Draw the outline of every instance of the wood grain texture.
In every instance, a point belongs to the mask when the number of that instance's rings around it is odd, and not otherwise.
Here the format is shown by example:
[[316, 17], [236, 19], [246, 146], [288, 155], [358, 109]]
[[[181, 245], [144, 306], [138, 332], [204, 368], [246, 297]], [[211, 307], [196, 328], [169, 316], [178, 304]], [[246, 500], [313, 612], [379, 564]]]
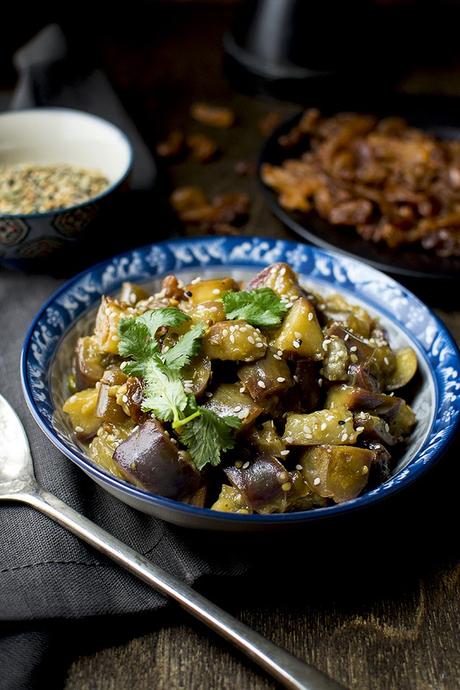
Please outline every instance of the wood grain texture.
[[[257, 581], [233, 582], [217, 590], [205, 582], [201, 589], [258, 631], [354, 690], [457, 690], [460, 686], [460, 652], [458, 630], [460, 621], [458, 523], [458, 443], [436, 469], [400, 497], [374, 510], [364, 522], [358, 518], [317, 531], [295, 534], [289, 542], [279, 538], [259, 548], [272, 551], [276, 572], [268, 565]], [[151, 147], [173, 127], [206, 132], [217, 140], [224, 154], [215, 162], [206, 166], [189, 160], [162, 168], [162, 182], [165, 198], [172, 188], [186, 184], [201, 184], [210, 195], [233, 191], [248, 191], [252, 200], [251, 217], [241, 233], [281, 237], [290, 236], [264, 205], [255, 177], [237, 177], [233, 165], [239, 160], [256, 161], [262, 138], [257, 123], [270, 110], [286, 116], [297, 109], [291, 104], [270, 103], [235, 94], [220, 73], [220, 41], [230, 17], [228, 7], [185, 12], [169, 14], [139, 37], [107, 37], [101, 41], [101, 53], [111, 76]], [[109, 622], [98, 630], [98, 643], [89, 647], [69, 668], [65, 690], [117, 690], [127, 688], [139, 690], [268, 690], [276, 685], [238, 653], [173, 606], [149, 621]], [[237, 111], [238, 125], [227, 132], [206, 130], [188, 118], [191, 101], [203, 98], [228, 104]], [[441, 78], [436, 74], [415, 74], [404, 83], [405, 90], [433, 89]], [[460, 343], [460, 302], [455, 309], [437, 311]], [[456, 73], [449, 72], [442, 78], [443, 89], [460, 94]], [[113, 641], [113, 627], [120, 625], [120, 639]], [[179, 229], [171, 217], [169, 229]], [[437, 296], [431, 291], [432, 304]]]

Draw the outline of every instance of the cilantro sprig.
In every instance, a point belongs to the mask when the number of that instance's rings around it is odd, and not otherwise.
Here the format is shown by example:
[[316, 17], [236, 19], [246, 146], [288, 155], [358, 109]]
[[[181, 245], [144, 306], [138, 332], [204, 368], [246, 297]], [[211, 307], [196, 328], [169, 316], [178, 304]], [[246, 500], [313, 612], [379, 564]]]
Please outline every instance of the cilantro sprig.
[[286, 305], [271, 288], [260, 288], [250, 291], [226, 292], [222, 295], [222, 299], [227, 319], [243, 319], [254, 326], [275, 326], [280, 324], [288, 309]]
[[159, 329], [165, 327], [177, 327], [191, 319], [177, 308], [163, 308], [149, 311], [139, 317], [121, 320], [119, 326], [119, 354], [128, 359], [123, 368], [126, 373], [141, 377], [144, 381], [144, 389], [142, 409], [149, 412], [162, 421], [170, 422], [179, 439], [188, 450], [196, 467], [200, 470], [208, 463], [215, 465], [219, 464], [222, 452], [234, 447], [233, 430], [238, 429], [241, 423], [237, 417], [226, 417], [220, 418], [212, 411], [199, 406], [193, 396], [186, 394], [180, 372], [200, 350], [204, 326], [200, 323], [193, 326], [168, 349], [161, 351], [159, 340], [155, 337]]

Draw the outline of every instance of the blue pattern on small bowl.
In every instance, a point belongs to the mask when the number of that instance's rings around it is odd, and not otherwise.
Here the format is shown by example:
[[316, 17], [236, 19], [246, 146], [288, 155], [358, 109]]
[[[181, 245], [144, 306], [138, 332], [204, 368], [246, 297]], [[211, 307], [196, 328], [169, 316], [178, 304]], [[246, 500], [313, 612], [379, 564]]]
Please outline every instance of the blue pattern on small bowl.
[[[104, 262], [78, 275], [58, 290], [40, 310], [25, 339], [21, 363], [22, 384], [28, 405], [39, 426], [55, 445], [98, 483], [122, 500], [143, 511], [180, 525], [221, 530], [244, 530], [305, 523], [357, 509], [390, 495], [415, 479], [440, 457], [455, 434], [460, 416], [460, 356], [452, 337], [438, 318], [410, 292], [389, 277], [358, 261], [298, 243], [253, 237], [243, 239], [226, 237], [173, 240], [137, 249]], [[248, 276], [275, 261], [287, 261], [308, 282], [324, 290], [339, 291], [379, 315], [394, 344], [410, 344], [417, 350], [423, 383], [416, 405], [419, 422], [410, 447], [394, 474], [382, 485], [347, 503], [311, 511], [269, 515], [241, 515], [220, 513], [187, 505], [148, 493], [110, 475], [90, 461], [76, 443], [57, 408], [62, 396], [56, 389], [56, 380], [63, 380], [52, 371], [59, 366], [59, 352], [73, 343], [77, 334], [74, 329], [85, 329], [102, 294], [115, 293], [123, 281], [148, 282], [173, 272], [188, 278], [198, 274]]]

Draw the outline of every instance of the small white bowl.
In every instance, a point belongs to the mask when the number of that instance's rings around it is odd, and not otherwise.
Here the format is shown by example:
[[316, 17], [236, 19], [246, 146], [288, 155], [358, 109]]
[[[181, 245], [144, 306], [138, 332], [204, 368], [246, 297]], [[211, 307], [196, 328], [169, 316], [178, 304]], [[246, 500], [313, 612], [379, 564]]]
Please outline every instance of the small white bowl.
[[0, 165], [27, 163], [43, 165], [66, 164], [100, 171], [109, 179], [109, 186], [100, 194], [82, 203], [57, 210], [31, 214], [0, 214], [0, 259], [8, 263], [20, 264], [31, 259], [47, 256], [56, 249], [61, 249], [66, 243], [77, 240], [81, 232], [98, 217], [106, 204], [111, 201], [127, 179], [132, 163], [132, 148], [126, 135], [114, 125], [96, 116], [75, 110], [62, 108], [38, 108], [4, 113], [0, 115]]

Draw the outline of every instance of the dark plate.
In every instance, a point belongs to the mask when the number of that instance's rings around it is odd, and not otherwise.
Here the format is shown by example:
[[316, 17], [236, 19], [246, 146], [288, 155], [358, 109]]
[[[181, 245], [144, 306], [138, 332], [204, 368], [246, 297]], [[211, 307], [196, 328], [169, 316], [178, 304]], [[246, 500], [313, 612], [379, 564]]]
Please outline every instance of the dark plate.
[[[435, 279], [450, 282], [460, 280], [460, 257], [442, 258], [416, 247], [404, 248], [392, 250], [382, 243], [376, 244], [363, 240], [352, 227], [336, 226], [321, 218], [315, 212], [305, 213], [286, 211], [279, 205], [276, 193], [266, 186], [260, 178], [260, 167], [264, 162], [278, 165], [287, 158], [296, 157], [309, 147], [305, 145], [285, 151], [278, 143], [278, 137], [288, 131], [300, 118], [300, 113], [281, 124], [266, 141], [262, 150], [259, 162], [259, 179], [266, 198], [276, 216], [289, 228], [304, 239], [319, 247], [336, 250], [350, 256], [358, 257], [376, 268], [391, 274], [416, 279]], [[460, 139], [460, 99], [444, 97], [401, 96], [384, 102], [375, 101], [366, 105], [358, 99], [341, 104], [328, 102], [311, 104], [312, 107], [319, 107], [322, 113], [329, 115], [342, 111], [352, 111], [373, 113], [381, 117], [392, 115], [404, 117], [410, 125], [429, 131], [439, 137]]]

